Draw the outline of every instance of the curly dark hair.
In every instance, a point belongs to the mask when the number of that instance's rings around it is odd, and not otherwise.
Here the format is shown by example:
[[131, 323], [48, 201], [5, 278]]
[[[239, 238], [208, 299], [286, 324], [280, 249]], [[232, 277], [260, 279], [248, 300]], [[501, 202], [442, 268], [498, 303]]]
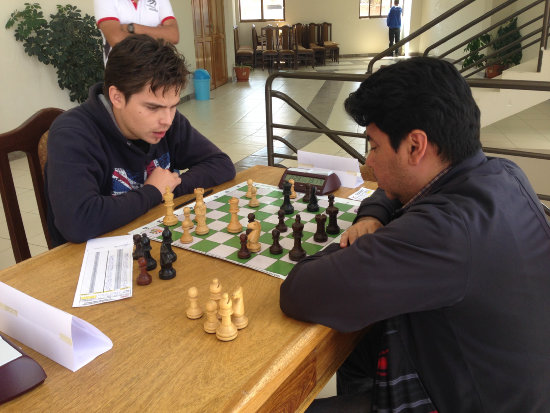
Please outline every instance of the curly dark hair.
[[345, 109], [359, 125], [366, 126], [372, 122], [388, 136], [393, 149], [397, 151], [404, 137], [414, 129], [421, 129], [427, 134], [428, 140], [437, 146], [442, 160], [455, 164], [474, 154], [481, 148], [480, 137], [480, 111], [465, 80], [451, 63], [439, 59], [424, 57], [417, 57], [390, 65], [379, 70], [365, 80], [355, 92], [351, 93], [345, 102]]
[[189, 73], [185, 63], [185, 57], [178, 52], [174, 45], [161, 39], [156, 39], [144, 34], [135, 34], [127, 37], [113, 47], [110, 53], [105, 69], [103, 90], [106, 97], [108, 94], [109, 87], [113, 85], [124, 94], [126, 100], [143, 89], [148, 84], [153, 93], [160, 89], [165, 91], [174, 87], [178, 93], [185, 88]]

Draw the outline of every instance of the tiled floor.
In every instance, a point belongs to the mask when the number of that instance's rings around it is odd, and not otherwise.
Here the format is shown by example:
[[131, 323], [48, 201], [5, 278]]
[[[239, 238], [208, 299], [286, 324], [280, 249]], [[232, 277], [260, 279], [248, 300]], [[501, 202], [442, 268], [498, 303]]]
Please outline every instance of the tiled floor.
[[[211, 99], [207, 101], [191, 100], [180, 105], [179, 109], [195, 127], [227, 153], [240, 169], [259, 163], [266, 165], [265, 93], [265, 82], [269, 72], [258, 69], [253, 71], [249, 82], [231, 82], [211, 92]], [[344, 83], [276, 78], [272, 88], [287, 93], [296, 101], [332, 129], [361, 132], [361, 129], [344, 113], [343, 102], [350, 92], [357, 87], [357, 83]], [[483, 129], [482, 140], [486, 146], [550, 151], [550, 100]], [[16, 185], [32, 255], [40, 254], [47, 249], [40, 222], [26, 158], [19, 157], [10, 161]], [[287, 137], [298, 149], [343, 156], [345, 152], [326, 137], [310, 133], [281, 130], [275, 130], [275, 134]], [[548, 174], [550, 162], [536, 161], [521, 161], [537, 191], [550, 194], [550, 189], [544, 179]], [[0, 269], [15, 264], [2, 207], [0, 218]], [[273, 122], [306, 125], [297, 113], [278, 99], [273, 99]], [[314, 69], [318, 71], [334, 71], [352, 73], [363, 73], [367, 65], [366, 59], [341, 59], [340, 64], [330, 64]], [[361, 153], [365, 153], [364, 140], [357, 138], [347, 138], [348, 143]], [[294, 161], [284, 161], [283, 164], [292, 165]], [[390, 63], [386, 60], [380, 64]]]

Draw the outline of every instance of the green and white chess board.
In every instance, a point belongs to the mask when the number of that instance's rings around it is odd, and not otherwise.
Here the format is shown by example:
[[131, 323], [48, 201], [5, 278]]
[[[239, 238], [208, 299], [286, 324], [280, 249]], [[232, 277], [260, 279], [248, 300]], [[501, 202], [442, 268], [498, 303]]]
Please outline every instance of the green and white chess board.
[[[297, 192], [297, 199], [291, 199], [294, 210], [293, 214], [284, 216], [288, 230], [280, 235], [279, 243], [283, 248], [283, 253], [275, 256], [268, 251], [273, 242], [271, 232], [278, 223], [278, 211], [283, 202], [282, 190], [274, 186], [258, 183], [253, 183], [257, 190], [257, 198], [260, 203], [258, 207], [248, 207], [249, 199], [245, 196], [248, 185], [244, 182], [203, 199], [207, 208], [207, 224], [210, 230], [206, 235], [195, 235], [196, 226], [190, 231], [194, 241], [188, 244], [182, 244], [179, 240], [183, 232], [181, 224], [184, 218], [182, 208], [175, 211], [180, 223], [169, 227], [172, 232], [173, 246], [221, 259], [284, 279], [296, 263], [289, 258], [289, 251], [293, 248], [292, 225], [295, 220], [295, 216], [299, 214], [304, 225], [302, 241], [302, 246], [308, 255], [314, 254], [332, 242], [338, 242], [342, 233], [351, 225], [360, 202], [336, 197], [333, 205], [339, 209], [338, 224], [341, 230], [339, 235], [328, 235], [328, 240], [322, 244], [312, 240], [317, 228], [314, 215], [324, 213], [328, 205], [328, 196], [317, 196], [320, 209], [315, 213], [307, 212], [307, 203], [302, 202], [303, 194]], [[229, 233], [226, 229], [230, 221], [229, 200], [233, 197], [239, 198], [239, 209], [238, 216], [244, 232], [248, 223], [248, 214], [252, 212], [262, 228], [260, 239], [261, 249], [259, 253], [252, 253], [249, 259], [240, 259], [237, 255], [240, 248], [239, 234]], [[164, 216], [144, 226], [133, 230], [130, 234], [146, 234], [153, 241], [162, 242], [162, 232], [166, 227], [162, 222]], [[193, 210], [194, 204], [189, 204], [192, 220], [194, 217]]]

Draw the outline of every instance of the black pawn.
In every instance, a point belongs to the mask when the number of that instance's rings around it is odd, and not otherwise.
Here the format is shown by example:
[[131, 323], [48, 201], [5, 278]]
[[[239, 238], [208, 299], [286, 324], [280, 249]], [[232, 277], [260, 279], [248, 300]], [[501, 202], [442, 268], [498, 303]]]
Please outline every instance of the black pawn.
[[172, 265], [171, 256], [170, 251], [165, 243], [162, 243], [160, 250], [160, 262], [161, 268], [159, 272], [159, 278], [163, 280], [168, 280], [173, 278], [176, 276], [176, 272]]
[[282, 206], [281, 204], [281, 209], [283, 210], [285, 215], [289, 215], [293, 213], [294, 212], [294, 208], [290, 200], [291, 188], [291, 184], [287, 181], [286, 180], [283, 184], [283, 190], [284, 200]]
[[141, 242], [141, 237], [139, 234], [135, 234], [134, 236], [133, 234], [133, 240], [135, 248], [134, 252], [133, 253], [133, 259], [137, 261], [138, 258], [143, 256], [143, 250]]
[[157, 267], [157, 263], [155, 259], [152, 257], [150, 252], [152, 248], [150, 244], [150, 240], [145, 233], [141, 235], [141, 240], [143, 256], [146, 260], [147, 261], [147, 265], [146, 267], [147, 271], [151, 271]]
[[165, 228], [162, 234], [162, 244], [165, 245], [169, 255], [172, 263], [176, 261], [177, 259], [177, 254], [173, 251], [172, 246], [172, 233], [169, 228]]
[[250, 258], [251, 254], [247, 247], [247, 236], [245, 233], [241, 233], [239, 237], [240, 239], [241, 248], [238, 252], [237, 256], [241, 259], [246, 259]]
[[310, 203], [309, 202], [311, 195], [311, 184], [305, 184], [306, 186], [304, 197], [302, 198], [302, 202], [306, 203]]
[[280, 209], [277, 214], [278, 214], [279, 222], [276, 228], [280, 233], [283, 233], [287, 231], [289, 229], [288, 228], [285, 222], [285, 214], [283, 210], [281, 209]]
[[305, 257], [306, 253], [301, 244], [301, 239], [303, 235], [303, 231], [304, 225], [301, 221], [300, 215], [296, 215], [295, 220], [292, 226], [293, 231], [294, 243], [294, 247], [290, 250], [289, 254], [289, 258], [294, 261], [299, 261]]
[[278, 255], [282, 253], [283, 249], [279, 242], [280, 233], [279, 230], [275, 228], [275, 229], [272, 230], [272, 235], [273, 243], [270, 247], [269, 249], [270, 253], [274, 255]]
[[318, 214], [315, 216], [315, 220], [317, 224], [317, 230], [315, 234], [314, 235], [314, 241], [321, 243], [327, 242], [328, 236], [325, 230], [325, 225], [327, 218], [328, 217], [324, 214]]
[[335, 235], [340, 233], [340, 229], [337, 222], [337, 217], [339, 210], [338, 208], [334, 206], [334, 195], [330, 194], [328, 197], [329, 201], [329, 205], [326, 210], [326, 215], [327, 213], [329, 221], [325, 231], [329, 234]]
[[317, 197], [316, 198], [317, 187], [313, 185], [311, 185], [310, 192], [310, 198], [308, 202], [307, 209], [307, 211], [312, 212], [317, 212], [319, 211], [319, 207]]

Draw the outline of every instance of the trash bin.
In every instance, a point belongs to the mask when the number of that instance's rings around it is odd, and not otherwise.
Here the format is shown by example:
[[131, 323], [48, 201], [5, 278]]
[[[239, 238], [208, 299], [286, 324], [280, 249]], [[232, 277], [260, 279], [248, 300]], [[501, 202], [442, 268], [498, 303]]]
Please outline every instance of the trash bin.
[[195, 99], [198, 100], [210, 100], [210, 81], [211, 77], [207, 70], [203, 69], [197, 69], [194, 73], [194, 77]]

